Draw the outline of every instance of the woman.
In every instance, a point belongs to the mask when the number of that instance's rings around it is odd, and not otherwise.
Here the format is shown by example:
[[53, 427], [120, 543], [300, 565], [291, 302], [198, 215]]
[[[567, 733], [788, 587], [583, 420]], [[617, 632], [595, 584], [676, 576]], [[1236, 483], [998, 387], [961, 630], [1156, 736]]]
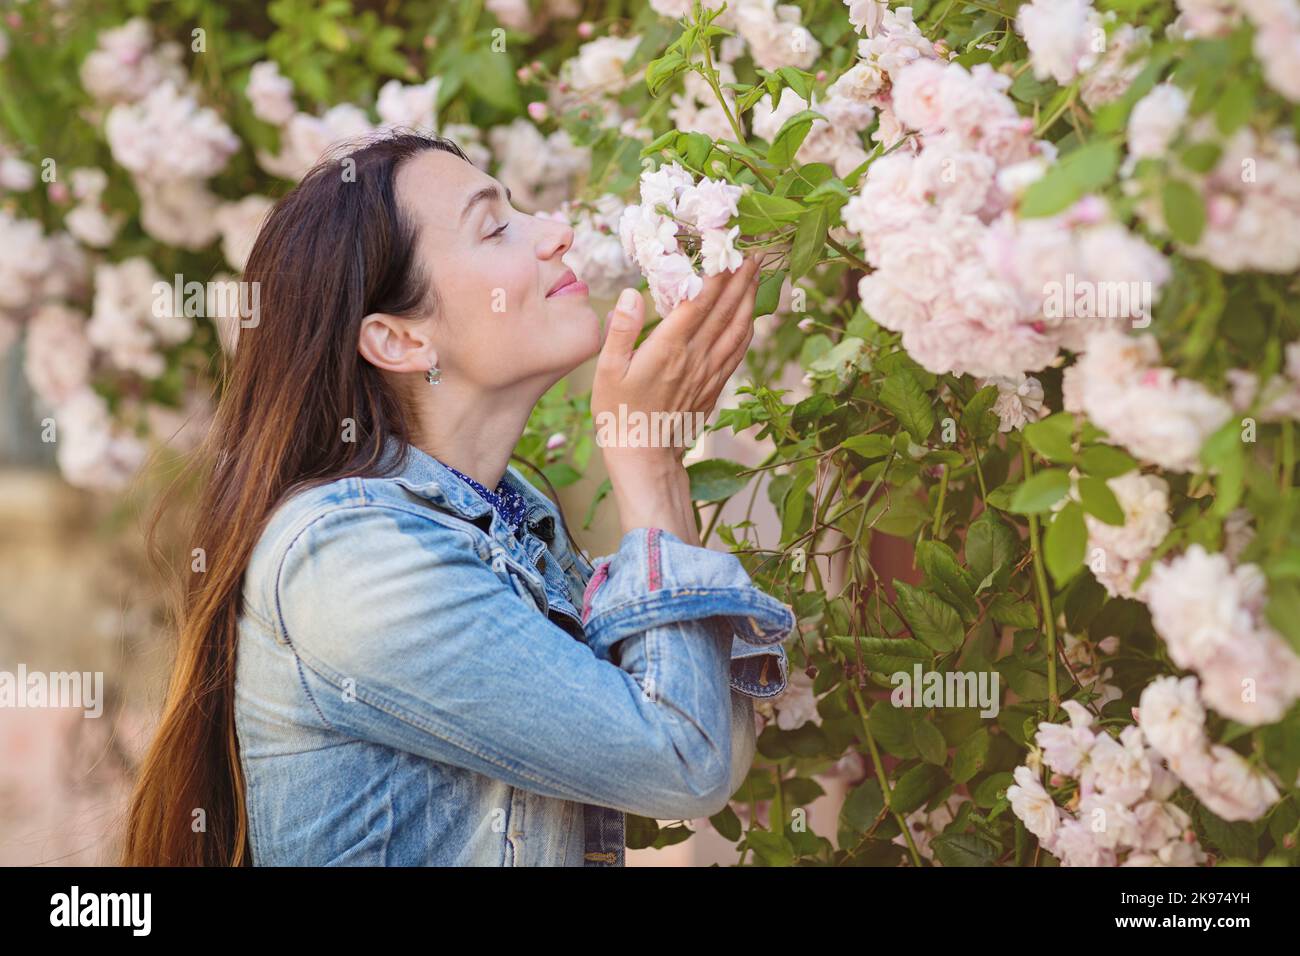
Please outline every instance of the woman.
[[735, 556], [700, 548], [679, 448], [602, 448], [623, 533], [617, 552], [590, 565], [575, 552], [558, 510], [508, 462], [532, 409], [548, 387], [598, 352], [592, 411], [709, 412], [750, 341], [757, 269], [754, 263], [712, 279], [634, 348], [643, 320], [642, 297], [627, 289], [602, 336], [584, 287], [563, 264], [572, 229], [512, 210], [507, 193], [448, 140], [397, 132], [320, 165], [276, 205], [258, 234], [243, 280], [260, 284], [262, 314], [241, 334], [206, 451], [210, 462], [192, 545], [203, 558], [186, 588], [177, 661], [158, 733], [146, 757], [131, 804], [124, 858], [128, 864], [621, 865], [624, 812], [674, 820], [718, 813], [746, 774], [754, 751], [751, 696], [771, 696], [784, 687], [787, 660], [779, 643], [795, 624], [789, 608], [755, 588]]

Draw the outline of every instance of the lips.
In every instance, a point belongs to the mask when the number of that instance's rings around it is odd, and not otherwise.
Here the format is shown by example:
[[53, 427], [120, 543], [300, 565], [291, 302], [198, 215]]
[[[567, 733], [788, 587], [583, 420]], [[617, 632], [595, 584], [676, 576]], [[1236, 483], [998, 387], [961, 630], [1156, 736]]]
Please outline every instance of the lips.
[[565, 272], [546, 294], [547, 298], [562, 295], [579, 294], [584, 295], [589, 291], [587, 285], [579, 280], [571, 269]]

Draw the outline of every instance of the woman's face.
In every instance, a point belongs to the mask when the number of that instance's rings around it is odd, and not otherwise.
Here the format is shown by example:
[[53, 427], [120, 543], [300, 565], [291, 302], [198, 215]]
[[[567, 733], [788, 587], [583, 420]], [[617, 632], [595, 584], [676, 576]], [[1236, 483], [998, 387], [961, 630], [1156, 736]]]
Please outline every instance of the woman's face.
[[418, 256], [437, 293], [439, 312], [431, 331], [444, 381], [456, 377], [462, 384], [494, 389], [530, 382], [543, 390], [599, 351], [600, 321], [589, 303], [587, 288], [561, 260], [573, 243], [573, 230], [564, 223], [537, 218], [514, 209], [500, 182], [448, 151], [427, 150], [405, 163], [396, 176], [398, 199], [419, 225]]

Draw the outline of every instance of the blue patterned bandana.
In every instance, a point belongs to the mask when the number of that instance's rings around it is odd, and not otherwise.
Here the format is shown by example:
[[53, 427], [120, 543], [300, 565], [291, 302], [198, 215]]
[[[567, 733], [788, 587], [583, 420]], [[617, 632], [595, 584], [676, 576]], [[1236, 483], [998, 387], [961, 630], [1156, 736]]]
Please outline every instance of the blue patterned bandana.
[[446, 465], [449, 470], [464, 481], [492, 506], [511, 528], [516, 537], [523, 539], [522, 527], [527, 515], [527, 501], [523, 496], [508, 485], [504, 477], [498, 484], [495, 492], [489, 490], [478, 481], [450, 466]]

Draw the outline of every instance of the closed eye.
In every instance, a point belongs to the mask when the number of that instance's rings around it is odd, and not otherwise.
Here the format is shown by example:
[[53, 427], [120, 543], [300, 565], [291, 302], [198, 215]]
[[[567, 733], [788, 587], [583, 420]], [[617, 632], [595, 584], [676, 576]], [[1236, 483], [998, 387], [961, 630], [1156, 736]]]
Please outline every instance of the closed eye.
[[485, 238], [495, 238], [502, 235], [508, 227], [509, 223], [505, 223], [490, 233]]

